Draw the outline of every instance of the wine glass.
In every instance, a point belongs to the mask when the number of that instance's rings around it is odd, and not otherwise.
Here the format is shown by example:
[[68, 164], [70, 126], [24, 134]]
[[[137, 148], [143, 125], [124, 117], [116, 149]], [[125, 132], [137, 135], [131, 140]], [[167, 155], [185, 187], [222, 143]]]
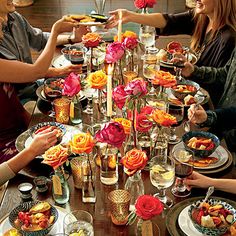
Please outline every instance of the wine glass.
[[161, 202], [163, 202], [166, 207], [170, 207], [174, 204], [173, 203], [172, 199], [167, 196], [166, 195], [166, 189], [171, 186], [174, 182], [175, 176], [175, 163], [173, 159], [171, 157], [162, 155], [164, 156], [156, 156], [151, 159], [150, 164], [150, 178], [152, 185], [156, 187], [159, 191], [159, 193], [155, 194], [154, 195], [154, 196], [159, 198]]
[[172, 125], [170, 128], [170, 132], [169, 143], [171, 144], [175, 144], [180, 142], [181, 140], [176, 134], [175, 129], [176, 131], [176, 127], [177, 127], [182, 123], [184, 116], [184, 106], [181, 106], [169, 104], [169, 109], [168, 113], [173, 116], [176, 117], [177, 123]]
[[90, 115], [94, 114], [93, 113], [93, 109], [92, 102], [94, 95], [94, 94], [96, 90], [91, 88], [86, 88], [84, 91], [84, 95], [87, 97], [88, 101], [88, 103], [84, 111], [82, 112]]
[[175, 162], [175, 176], [177, 177], [176, 180], [175, 186], [171, 189], [172, 194], [178, 197], [184, 197], [189, 196], [191, 192], [184, 183], [184, 179], [192, 174], [193, 169], [193, 165], [194, 161], [193, 162], [194, 157], [193, 152], [189, 150], [187, 150], [183, 148], [178, 148], [172, 152], [172, 156]]
[[141, 43], [144, 44], [145, 48], [145, 54], [146, 52], [148, 47], [154, 46], [155, 44], [155, 40], [156, 32], [155, 27], [148, 26], [146, 25], [142, 25], [140, 28], [139, 36], [140, 40]]

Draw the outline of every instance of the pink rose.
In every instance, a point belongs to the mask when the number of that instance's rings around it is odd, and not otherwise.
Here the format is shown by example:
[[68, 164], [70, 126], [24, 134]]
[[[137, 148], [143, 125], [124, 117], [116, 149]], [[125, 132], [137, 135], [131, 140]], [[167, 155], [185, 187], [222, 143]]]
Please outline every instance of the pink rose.
[[153, 107], [149, 106], [144, 106], [143, 108], [142, 106], [140, 113], [142, 113], [146, 115], [147, 114], [151, 114], [153, 111], [154, 110]]
[[148, 121], [147, 115], [143, 113], [139, 114], [138, 114], [136, 118], [136, 127], [137, 131], [144, 133], [148, 132], [151, 128], [153, 124], [149, 119]]
[[135, 7], [139, 9], [145, 8], [149, 7], [147, 8], [154, 8], [152, 7], [156, 4], [156, 0], [135, 0], [134, 3]]
[[159, 199], [150, 195], [141, 195], [143, 196], [139, 196], [135, 204], [136, 214], [141, 218], [145, 220], [148, 220], [159, 214], [163, 211], [163, 206]]
[[114, 89], [112, 95], [113, 99], [115, 103], [119, 109], [122, 109], [126, 101], [126, 97], [127, 95], [125, 91], [124, 90], [125, 86], [124, 85], [120, 85], [115, 88]]
[[81, 89], [80, 80], [80, 76], [75, 74], [75, 73], [71, 72], [73, 73], [71, 73], [65, 78], [64, 85], [62, 92], [63, 95], [69, 96], [71, 97], [79, 93]]
[[146, 95], [148, 91], [147, 88], [146, 82], [141, 78], [137, 78], [129, 82], [126, 86], [124, 90], [128, 95], [131, 95], [140, 97]]
[[130, 37], [126, 37], [128, 38], [125, 38], [123, 44], [125, 48], [133, 50], [131, 49], [133, 49], [138, 45], [138, 41], [137, 38]]
[[95, 137], [98, 142], [101, 142], [106, 143], [119, 148], [122, 144], [124, 141], [126, 137], [123, 126], [117, 122], [108, 122], [110, 123], [106, 123], [101, 130], [96, 133]]
[[105, 61], [108, 63], [114, 63], [121, 59], [124, 54], [124, 47], [122, 43], [118, 42], [114, 42], [110, 44], [107, 47]]

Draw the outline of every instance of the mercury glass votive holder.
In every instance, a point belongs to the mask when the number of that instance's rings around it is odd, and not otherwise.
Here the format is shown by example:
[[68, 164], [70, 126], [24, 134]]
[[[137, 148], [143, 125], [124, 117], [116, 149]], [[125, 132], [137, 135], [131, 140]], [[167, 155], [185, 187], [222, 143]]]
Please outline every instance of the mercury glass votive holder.
[[116, 225], [124, 225], [127, 223], [128, 219], [129, 212], [130, 198], [130, 194], [128, 191], [119, 189], [118, 190], [114, 190], [109, 193], [108, 198], [110, 205], [111, 218], [112, 222]]
[[53, 103], [54, 107], [55, 115], [56, 122], [64, 124], [68, 124], [69, 123], [70, 113], [70, 105], [71, 101], [67, 98], [63, 97], [61, 98], [55, 99]]

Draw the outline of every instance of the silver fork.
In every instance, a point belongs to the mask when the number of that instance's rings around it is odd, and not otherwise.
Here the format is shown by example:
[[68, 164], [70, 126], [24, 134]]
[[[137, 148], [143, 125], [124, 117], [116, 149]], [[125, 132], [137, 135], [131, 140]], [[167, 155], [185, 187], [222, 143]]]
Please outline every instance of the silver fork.
[[193, 113], [191, 117], [190, 116], [189, 120], [185, 121], [183, 124], [183, 125], [185, 132], [189, 132], [190, 130], [190, 123], [195, 114], [195, 113], [199, 106], [199, 104], [195, 104], [194, 107]]

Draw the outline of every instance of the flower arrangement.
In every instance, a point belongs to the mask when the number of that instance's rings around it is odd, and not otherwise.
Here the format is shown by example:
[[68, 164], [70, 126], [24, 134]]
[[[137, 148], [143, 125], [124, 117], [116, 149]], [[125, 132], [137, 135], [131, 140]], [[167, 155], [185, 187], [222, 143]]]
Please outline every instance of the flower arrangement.
[[126, 137], [125, 132], [123, 127], [120, 123], [111, 121], [105, 124], [104, 125], [101, 129], [101, 130], [96, 133], [95, 138], [98, 142], [106, 143], [118, 148], [122, 145]]
[[128, 135], [130, 134], [131, 122], [130, 120], [123, 118], [116, 118], [114, 119], [113, 120], [113, 121], [119, 123], [123, 126], [125, 134]]
[[125, 168], [124, 170], [127, 175], [130, 176], [134, 175], [137, 171], [141, 170], [146, 166], [148, 159], [146, 154], [147, 153], [141, 150], [139, 150], [135, 148], [126, 153], [124, 157], [123, 156], [120, 162], [121, 162]]
[[69, 143], [70, 148], [72, 153], [79, 154], [85, 153], [87, 154], [91, 153], [92, 150], [95, 145], [95, 142], [92, 136], [88, 133], [80, 133], [73, 136], [72, 139]]
[[144, 80], [143, 78], [139, 77], [140, 78], [136, 78], [129, 82], [124, 89], [124, 90], [126, 93], [126, 94], [131, 96], [130, 99], [133, 99], [140, 98], [147, 94], [148, 92], [147, 88], [147, 84]]
[[177, 123], [176, 117], [173, 116], [169, 114], [162, 110], [156, 109], [151, 113], [152, 114], [148, 117], [157, 124], [161, 126], [168, 127], [169, 127], [174, 124], [178, 124]]
[[140, 113], [138, 113], [136, 119], [137, 119], [136, 122], [136, 127], [137, 131], [142, 133], [146, 133], [152, 128], [153, 124], [148, 118], [148, 114], [149, 115], [153, 112], [153, 108], [150, 106], [146, 106], [142, 108], [141, 109]]
[[105, 60], [108, 63], [115, 63], [119, 61], [122, 57], [124, 55], [125, 51], [123, 44], [119, 42], [114, 42], [112, 43], [107, 46]]
[[107, 83], [107, 75], [101, 70], [94, 72], [89, 74], [89, 76], [87, 78], [88, 85], [92, 88], [102, 90]]
[[129, 214], [128, 224], [133, 224], [137, 217], [138, 217], [142, 219], [143, 220], [150, 220], [154, 217], [161, 214], [164, 208], [163, 205], [158, 198], [154, 197], [150, 195], [143, 195], [139, 196], [135, 204], [135, 210]]
[[145, 8], [154, 8], [152, 7], [156, 4], [156, 0], [134, 0], [134, 4], [136, 8], [140, 9]]
[[83, 44], [87, 47], [90, 48], [97, 47], [102, 40], [102, 39], [99, 34], [95, 33], [88, 33], [84, 35], [83, 34], [82, 40]]
[[62, 95], [66, 95], [67, 96], [72, 97], [76, 95], [80, 92], [81, 88], [80, 77], [80, 75], [76, 75], [76, 74], [72, 72], [72, 73], [69, 74], [65, 79], [63, 84]]
[[[137, 47], [138, 43], [138, 37], [136, 33], [131, 31], [125, 31], [121, 36], [121, 42], [123, 45], [125, 49], [129, 49], [132, 50]], [[114, 40], [115, 42], [118, 41], [118, 36], [116, 36], [118, 35], [114, 36]]]

